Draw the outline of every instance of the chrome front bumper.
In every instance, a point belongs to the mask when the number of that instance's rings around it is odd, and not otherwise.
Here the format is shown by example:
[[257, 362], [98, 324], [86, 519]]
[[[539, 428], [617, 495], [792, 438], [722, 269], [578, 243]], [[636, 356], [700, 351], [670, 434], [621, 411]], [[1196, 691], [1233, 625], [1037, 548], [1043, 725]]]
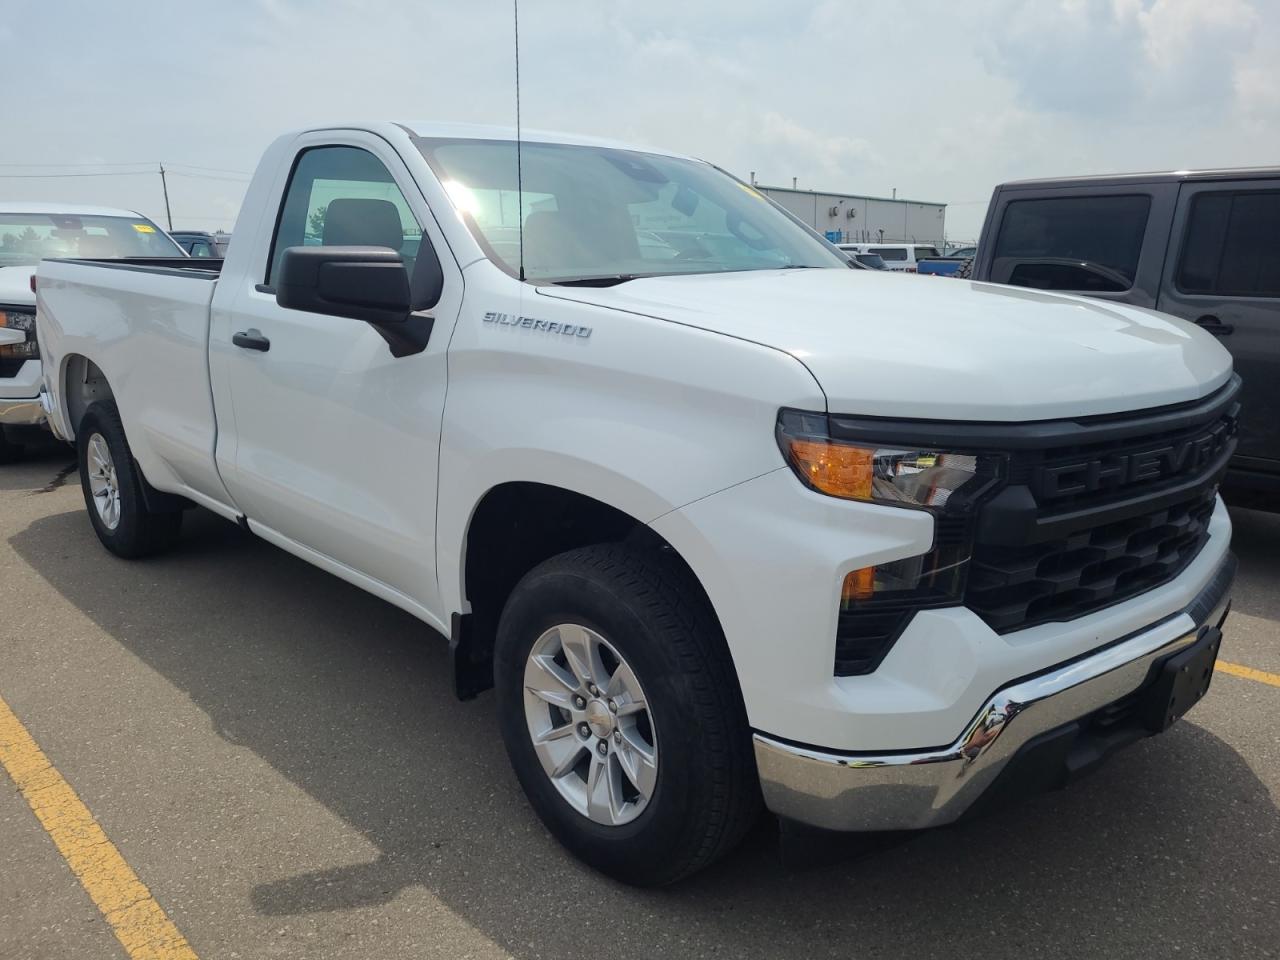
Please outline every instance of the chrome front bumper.
[[954, 822], [978, 800], [1021, 749], [1036, 738], [1099, 711], [1145, 686], [1155, 663], [1193, 644], [1205, 626], [1219, 626], [1226, 613], [1236, 562], [1230, 554], [1196, 598], [1184, 611], [1089, 655], [1011, 685], [995, 693], [956, 740], [945, 748], [895, 754], [849, 754], [795, 745], [759, 733], [754, 736], [755, 753], [766, 806], [780, 816], [815, 827], [841, 831], [874, 831], [919, 829]]
[[0, 398], [0, 425], [23, 426], [32, 426], [44, 423], [46, 419], [44, 408], [39, 398]]

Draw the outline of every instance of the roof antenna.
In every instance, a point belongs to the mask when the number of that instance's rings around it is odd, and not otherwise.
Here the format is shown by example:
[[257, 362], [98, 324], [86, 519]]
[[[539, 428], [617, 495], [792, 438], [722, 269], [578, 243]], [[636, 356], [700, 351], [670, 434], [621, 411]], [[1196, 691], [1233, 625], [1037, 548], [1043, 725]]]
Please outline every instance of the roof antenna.
[[513, 10], [515, 53], [515, 87], [517, 176], [518, 207], [517, 212], [519, 252], [519, 281], [526, 280], [524, 258], [524, 237], [523, 226], [524, 222], [522, 174], [521, 123], [520, 96], [519, 42], [518, 11], [518, 0], [513, 0]]

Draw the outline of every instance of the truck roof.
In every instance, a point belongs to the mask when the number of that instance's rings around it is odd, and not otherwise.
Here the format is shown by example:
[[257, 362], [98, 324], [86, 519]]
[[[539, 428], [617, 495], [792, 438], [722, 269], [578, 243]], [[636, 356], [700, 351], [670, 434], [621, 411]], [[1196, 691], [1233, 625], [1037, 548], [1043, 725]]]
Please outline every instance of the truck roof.
[[89, 205], [52, 202], [10, 202], [0, 200], [0, 213], [17, 214], [44, 214], [78, 216], [95, 216], [137, 218], [143, 216], [135, 211], [117, 208]]
[[1160, 171], [1066, 177], [1038, 178], [1005, 182], [1000, 187], [1050, 187], [1080, 184], [1109, 185], [1118, 185], [1165, 181], [1172, 182], [1199, 180], [1248, 180], [1280, 178], [1280, 167], [1211, 168], [1192, 170]]
[[[413, 135], [422, 138], [468, 139], [515, 141], [516, 133], [514, 126], [490, 125], [463, 123], [416, 123], [404, 125]], [[678, 157], [684, 156], [668, 150], [586, 135], [564, 132], [521, 128], [520, 135], [523, 142], [555, 143], [585, 146], [598, 146]]]

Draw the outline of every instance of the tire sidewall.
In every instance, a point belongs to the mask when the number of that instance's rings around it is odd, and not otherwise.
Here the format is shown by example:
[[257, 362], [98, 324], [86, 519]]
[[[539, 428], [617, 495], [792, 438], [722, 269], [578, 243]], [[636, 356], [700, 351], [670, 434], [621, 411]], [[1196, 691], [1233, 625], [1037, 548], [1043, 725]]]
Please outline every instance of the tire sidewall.
[[[82, 491], [90, 521], [100, 540], [113, 552], [128, 556], [136, 549], [143, 505], [133, 466], [132, 455], [116, 414], [101, 403], [93, 403], [84, 415], [77, 433], [77, 453]], [[98, 512], [89, 482], [88, 450], [91, 439], [95, 434], [103, 437], [113, 461], [120, 498], [120, 519], [114, 529], [108, 528]]]
[[[685, 672], [672, 662], [672, 653], [647, 624], [645, 614], [627, 603], [627, 599], [589, 577], [565, 571], [533, 571], [514, 591], [501, 617], [495, 651], [495, 675], [500, 723], [511, 762], [531, 803], [557, 839], [586, 862], [616, 876], [639, 880], [655, 872], [654, 853], [682, 849], [690, 834], [696, 834], [704, 794], [700, 742], [705, 734]], [[534, 750], [528, 730], [524, 704], [524, 669], [533, 644], [550, 626], [574, 622], [597, 632], [619, 652], [635, 673], [648, 701], [658, 749], [658, 772], [655, 790], [644, 811], [632, 821], [616, 827], [595, 823], [570, 806], [547, 777]]]

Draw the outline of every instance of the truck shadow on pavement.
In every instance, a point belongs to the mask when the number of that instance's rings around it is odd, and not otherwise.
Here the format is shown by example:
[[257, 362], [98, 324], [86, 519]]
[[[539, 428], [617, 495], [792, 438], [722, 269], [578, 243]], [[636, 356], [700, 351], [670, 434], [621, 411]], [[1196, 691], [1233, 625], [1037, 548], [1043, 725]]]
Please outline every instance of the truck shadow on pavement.
[[12, 491], [49, 492], [64, 485], [79, 486], [75, 453], [69, 446], [53, 440], [43, 438], [28, 445], [21, 459], [13, 464], [0, 465], [0, 491]]
[[[797, 873], [779, 865], [773, 829], [764, 823], [729, 860], [670, 890], [638, 891], [607, 881], [572, 860], [541, 828], [518, 788], [501, 746], [490, 693], [466, 704], [453, 699], [446, 643], [417, 620], [201, 511], [192, 511], [180, 549], [142, 567], [104, 555], [79, 511], [39, 518], [10, 541], [25, 561], [108, 634], [190, 696], [223, 738], [250, 750], [377, 846], [376, 860], [260, 882], [245, 907], [267, 916], [298, 916], [388, 903], [409, 887], [420, 886], [516, 957], [599, 957], [602, 943], [645, 944], [634, 956], [814, 956], [976, 954], [999, 942], [1001, 955], [1118, 956], [1219, 953], [1237, 956], [1273, 950], [1280, 941], [1280, 815], [1268, 791], [1235, 749], [1190, 719], [1160, 738], [1140, 743], [1082, 783], [993, 818], [922, 835], [867, 858]], [[1219, 687], [1196, 712], [1225, 717], [1227, 694]]]

